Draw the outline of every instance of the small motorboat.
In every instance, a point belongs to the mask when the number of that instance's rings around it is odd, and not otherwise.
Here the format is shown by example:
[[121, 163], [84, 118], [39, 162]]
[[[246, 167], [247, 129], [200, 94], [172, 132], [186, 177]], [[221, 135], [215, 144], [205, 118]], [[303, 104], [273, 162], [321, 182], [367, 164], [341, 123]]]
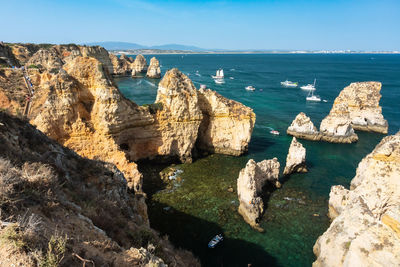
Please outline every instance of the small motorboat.
[[316, 90], [315, 86], [316, 82], [316, 79], [314, 79], [314, 83], [312, 84], [308, 84], [300, 87], [301, 89], [305, 90], [309, 90], [313, 91], [311, 90]]
[[287, 80], [283, 82], [281, 82], [281, 84], [282, 86], [287, 87], [297, 87], [298, 85], [298, 83], [296, 82], [292, 82]]
[[325, 103], [329, 101], [325, 100], [323, 100], [324, 103], [325, 101]]
[[223, 241], [223, 237], [222, 234], [220, 234], [216, 235], [208, 244], [208, 247], [211, 248], [215, 248], [216, 245], [222, 241]]
[[256, 89], [252, 86], [246, 86], [245, 89], [249, 91], [255, 91]]
[[271, 130], [270, 133], [274, 135], [279, 135], [280, 134], [279, 131], [275, 130]]

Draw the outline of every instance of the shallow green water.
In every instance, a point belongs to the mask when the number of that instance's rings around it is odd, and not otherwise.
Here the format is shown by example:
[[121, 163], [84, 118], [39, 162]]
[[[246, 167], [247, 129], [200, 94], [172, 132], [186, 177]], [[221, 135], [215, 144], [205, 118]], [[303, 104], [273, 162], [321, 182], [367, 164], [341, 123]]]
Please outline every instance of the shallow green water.
[[[389, 133], [398, 132], [400, 125], [400, 56], [396, 55], [186, 55], [159, 55], [163, 70], [176, 67], [188, 74], [197, 87], [202, 82], [225, 96], [239, 101], [253, 108], [257, 118], [248, 154], [240, 157], [213, 155], [198, 160], [191, 164], [177, 165], [184, 172], [180, 175], [183, 180], [173, 190], [165, 189], [152, 194], [153, 184], [149, 183], [145, 187], [150, 194], [148, 201], [151, 225], [163, 234], [167, 234], [176, 245], [192, 250], [201, 260], [204, 266], [247, 266], [248, 262], [255, 266], [310, 266], [314, 259], [312, 248], [316, 240], [328, 227], [327, 204], [330, 187], [336, 184], [347, 186], [354, 176], [358, 162], [374, 148], [384, 135], [369, 133], [359, 133], [359, 142], [352, 144], [332, 144], [300, 140], [307, 150], [308, 173], [291, 175], [283, 184], [282, 188], [268, 194], [267, 209], [261, 223], [266, 232], [260, 233], [250, 228], [237, 213], [236, 180], [239, 172], [251, 157], [257, 161], [277, 157], [283, 169], [291, 138], [283, 133], [299, 111], [304, 111], [318, 127], [321, 120], [328, 114], [334, 99], [343, 87], [354, 81], [377, 80], [383, 83], [381, 103], [384, 115], [390, 124]], [[155, 102], [158, 80], [119, 78], [117, 82], [121, 90], [126, 96], [139, 104]], [[279, 82], [288, 79], [302, 84], [311, 82], [317, 77], [317, 92], [327, 103], [305, 103], [306, 93], [299, 89], [281, 88]], [[221, 246], [213, 250], [207, 248], [208, 241], [219, 232], [224, 232], [225, 239]], [[225, 69], [225, 84], [215, 85], [210, 77], [219, 66]], [[249, 84], [263, 91], [248, 92], [243, 89]], [[269, 133], [270, 127], [279, 130], [282, 135], [274, 136]], [[228, 187], [234, 187], [234, 193], [228, 192]]]

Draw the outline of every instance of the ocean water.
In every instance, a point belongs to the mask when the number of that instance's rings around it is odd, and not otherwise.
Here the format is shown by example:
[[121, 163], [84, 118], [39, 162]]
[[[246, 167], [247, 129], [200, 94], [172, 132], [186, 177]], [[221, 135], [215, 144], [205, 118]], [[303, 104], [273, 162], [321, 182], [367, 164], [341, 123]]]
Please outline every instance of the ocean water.
[[[260, 225], [265, 229], [265, 233], [259, 233], [248, 226], [237, 212], [238, 205], [236, 187], [236, 182], [239, 172], [251, 157], [257, 161], [277, 157], [283, 171], [289, 146], [292, 138], [286, 135], [285, 131], [297, 114], [302, 111], [306, 113], [318, 128], [321, 121], [329, 112], [335, 98], [344, 87], [355, 81], [382, 81], [382, 95], [381, 104], [384, 116], [389, 122], [389, 134], [395, 134], [400, 128], [400, 55], [302, 55], [274, 54], [252, 55], [158, 55], [163, 73], [168, 69], [176, 67], [189, 76], [197, 87], [204, 84], [226, 97], [236, 100], [254, 109], [257, 117], [248, 154], [238, 157], [219, 155], [208, 155], [190, 164], [178, 164], [174, 167], [183, 170], [178, 181], [166, 188], [155, 186], [154, 179], [147, 179], [154, 182], [144, 185], [149, 194], [148, 202], [151, 225], [172, 241], [176, 246], [191, 250], [201, 261], [204, 266], [258, 266], [310, 266], [314, 260], [313, 247], [316, 240], [330, 225], [327, 215], [330, 186], [340, 184], [348, 187], [360, 160], [371, 152], [384, 135], [373, 133], [359, 132], [359, 141], [354, 144], [333, 144], [300, 140], [307, 150], [307, 165], [310, 172], [303, 174], [294, 174], [284, 180], [282, 188], [275, 190], [266, 189], [266, 211]], [[115, 80], [125, 96], [141, 105], [155, 102], [158, 80], [122, 77]], [[315, 93], [328, 102], [307, 103], [305, 99], [307, 92], [297, 88], [282, 88], [280, 82], [286, 80], [297, 81], [301, 85], [313, 82], [317, 78], [317, 89]], [[217, 233], [224, 233], [225, 239], [216, 249], [209, 249], [206, 244]], [[148, 176], [155, 176], [163, 167], [152, 164], [143, 164], [142, 168]], [[211, 77], [218, 68], [224, 68], [225, 84], [215, 84]], [[243, 88], [252, 84], [257, 90], [250, 93]], [[274, 136], [269, 133], [270, 129], [278, 130], [282, 135]], [[235, 189], [233, 193], [228, 191], [229, 186]]]

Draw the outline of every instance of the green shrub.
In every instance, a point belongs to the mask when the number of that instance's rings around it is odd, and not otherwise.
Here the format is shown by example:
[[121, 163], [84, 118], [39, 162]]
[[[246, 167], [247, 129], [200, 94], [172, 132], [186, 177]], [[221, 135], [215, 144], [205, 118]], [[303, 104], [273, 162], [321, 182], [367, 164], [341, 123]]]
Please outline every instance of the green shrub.
[[28, 66], [28, 68], [35, 69], [39, 69], [39, 67], [37, 65], [33, 64], [32, 64]]
[[39, 264], [40, 267], [57, 267], [63, 259], [66, 251], [67, 236], [61, 236], [57, 234], [53, 235], [52, 235], [48, 243], [48, 248], [46, 253], [41, 260]]
[[152, 114], [156, 114], [158, 110], [159, 111], [162, 111], [163, 109], [163, 104], [161, 103], [155, 103], [151, 104], [144, 104], [143, 107], [147, 107], [148, 108], [150, 113]]

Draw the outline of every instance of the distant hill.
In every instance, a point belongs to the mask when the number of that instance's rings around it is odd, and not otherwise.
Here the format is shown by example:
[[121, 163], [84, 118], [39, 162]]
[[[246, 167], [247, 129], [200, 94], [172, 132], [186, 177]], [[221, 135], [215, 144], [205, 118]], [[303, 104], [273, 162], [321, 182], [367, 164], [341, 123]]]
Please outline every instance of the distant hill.
[[93, 46], [98, 45], [103, 47], [108, 50], [126, 50], [147, 49], [172, 50], [193, 51], [204, 51], [206, 50], [195, 46], [182, 45], [178, 44], [169, 44], [154, 46], [144, 46], [136, 43], [122, 42], [116, 42], [108, 41], [106, 42], [101, 42], [83, 43], [86, 45]]

